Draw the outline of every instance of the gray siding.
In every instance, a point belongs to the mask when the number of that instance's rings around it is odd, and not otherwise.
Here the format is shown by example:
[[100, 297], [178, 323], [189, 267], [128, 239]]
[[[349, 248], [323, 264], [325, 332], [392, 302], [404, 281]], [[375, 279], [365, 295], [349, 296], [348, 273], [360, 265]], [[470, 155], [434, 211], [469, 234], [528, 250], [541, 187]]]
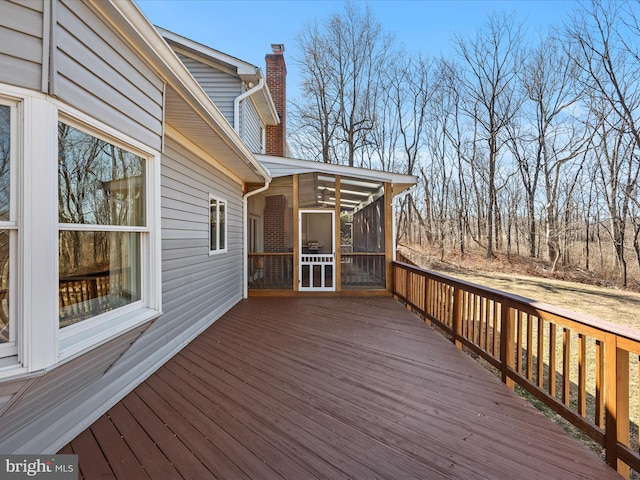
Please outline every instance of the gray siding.
[[260, 127], [262, 123], [256, 108], [250, 96], [242, 102], [241, 129], [241, 136], [244, 142], [253, 153], [263, 153], [261, 150], [261, 138]]
[[43, 0], [24, 0], [20, 1], [0, 1], [0, 82], [37, 90], [41, 89], [42, 79], [43, 45]]
[[[6, 401], [12, 404], [0, 411], [0, 452], [53, 453], [71, 439], [64, 436], [69, 431], [75, 436], [100, 414], [127, 393], [203, 330], [239, 301], [242, 296], [242, 187], [225, 177], [211, 166], [168, 138], [162, 161], [162, 275], [163, 315], [152, 323], [125, 334], [79, 358], [69, 362], [30, 382], [7, 386], [0, 394], [7, 394]], [[208, 237], [209, 192], [228, 201], [228, 252], [209, 256]], [[27, 389], [18, 402], [11, 402], [11, 397]]]
[[[143, 331], [144, 325], [80, 357], [31, 380], [25, 392], [14, 392], [21, 395], [18, 402], [13, 402], [0, 413], [0, 452], [13, 453], [18, 445], [26, 445], [30, 442], [41, 440], [41, 447], [54, 443], [63, 432], [50, 432], [53, 438], [47, 438], [44, 432], [50, 425], [66, 414], [70, 414], [77, 421], [82, 420], [81, 416], [74, 415], [78, 402], [75, 396], [83, 394], [85, 389], [104, 376], [105, 372], [115, 363]], [[25, 450], [31, 453], [40, 453], [32, 450]]]
[[242, 93], [242, 87], [240, 78], [198, 61], [178, 52], [178, 56], [189, 71], [198, 82], [227, 120], [233, 126], [234, 120], [234, 99]]
[[[83, 1], [61, 0], [48, 4], [47, 14], [43, 13], [43, 0], [6, 1], [0, 1], [0, 82], [53, 94], [70, 105], [100, 120], [114, 128], [124, 131], [137, 140], [159, 150], [162, 145], [162, 128], [163, 82], [137, 55], [132, 48], [115, 33]], [[56, 19], [50, 36], [44, 37], [51, 15]], [[52, 57], [45, 61], [52, 44]], [[50, 62], [52, 74], [48, 76]]]
[[[113, 374], [117, 376], [151, 357], [160, 350], [170, 348], [212, 323], [242, 298], [242, 187], [229, 180], [207, 163], [197, 157], [171, 139], [167, 137], [162, 163], [161, 187], [162, 191], [162, 278], [163, 314], [115, 368]], [[209, 193], [227, 200], [228, 214], [228, 252], [209, 256]]]
[[88, 7], [82, 2], [62, 0], [57, 5], [56, 55], [53, 61], [57, 72], [52, 88], [57, 96], [77, 108], [128, 134], [138, 140], [157, 149], [162, 146], [162, 108], [163, 82], [136, 54], [133, 50]]

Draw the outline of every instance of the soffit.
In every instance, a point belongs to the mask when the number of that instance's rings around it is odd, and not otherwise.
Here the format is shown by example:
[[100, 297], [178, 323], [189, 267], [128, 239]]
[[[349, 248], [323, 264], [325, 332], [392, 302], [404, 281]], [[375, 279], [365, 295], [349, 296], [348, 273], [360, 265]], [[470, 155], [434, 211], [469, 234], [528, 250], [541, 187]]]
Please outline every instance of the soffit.
[[251, 161], [250, 153], [239, 151], [238, 145], [226, 139], [226, 132], [218, 130], [218, 125], [205, 115], [200, 115], [173, 88], [167, 88], [165, 103], [165, 122], [200, 148], [221, 165], [231, 171], [242, 180], [249, 183], [257, 183], [264, 182], [265, 177]]
[[414, 176], [361, 168], [330, 164], [306, 160], [288, 158], [256, 154], [256, 157], [260, 162], [270, 173], [273, 178], [297, 174], [314, 173], [330, 175], [339, 175], [359, 180], [363, 182], [371, 182], [390, 183], [392, 186], [392, 193], [394, 196], [412, 187], [417, 184], [418, 178]]

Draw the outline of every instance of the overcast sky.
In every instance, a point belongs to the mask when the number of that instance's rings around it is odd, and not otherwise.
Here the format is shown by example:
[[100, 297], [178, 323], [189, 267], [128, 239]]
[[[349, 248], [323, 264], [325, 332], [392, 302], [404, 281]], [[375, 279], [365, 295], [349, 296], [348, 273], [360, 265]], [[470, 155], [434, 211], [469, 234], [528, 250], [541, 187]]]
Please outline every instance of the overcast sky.
[[[137, 4], [152, 23], [260, 67], [264, 70], [264, 56], [271, 52], [270, 45], [274, 43], [284, 43], [288, 74], [288, 98], [292, 99], [297, 93], [298, 74], [293, 58], [297, 55], [295, 37], [303, 26], [311, 20], [325, 18], [331, 13], [343, 11], [344, 2], [335, 0], [288, 0], [284, 1], [254, 0], [137, 0]], [[485, 23], [489, 14], [502, 11], [515, 12], [517, 19], [525, 25], [530, 35], [536, 35], [547, 30], [552, 25], [560, 25], [578, 5], [574, 0], [503, 0], [497, 1], [465, 0], [374, 0], [369, 2], [359, 1], [363, 6], [368, 4], [386, 32], [395, 34], [396, 41], [410, 51], [435, 56], [451, 56], [451, 37], [453, 33], [472, 34]]]

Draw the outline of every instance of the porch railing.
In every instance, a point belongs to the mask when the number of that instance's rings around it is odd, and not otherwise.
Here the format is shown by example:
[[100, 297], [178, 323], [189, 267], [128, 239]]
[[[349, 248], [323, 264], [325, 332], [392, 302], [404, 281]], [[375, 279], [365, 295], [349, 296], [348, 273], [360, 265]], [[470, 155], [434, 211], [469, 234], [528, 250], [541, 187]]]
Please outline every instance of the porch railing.
[[353, 253], [341, 253], [341, 284], [343, 287], [380, 288], [385, 288], [386, 275], [385, 262], [386, 258], [384, 253], [372, 253], [357, 252]]
[[293, 253], [262, 253], [249, 253], [248, 274], [249, 288], [256, 289], [293, 289]]
[[500, 371], [502, 381], [513, 389], [515, 382], [604, 448], [606, 462], [628, 479], [631, 469], [640, 472], [640, 457], [638, 449], [639, 381], [640, 331], [572, 312], [550, 305], [469, 283], [403, 263], [393, 262], [394, 295], [430, 323], [434, 324], [448, 334], [458, 348], [466, 347]]

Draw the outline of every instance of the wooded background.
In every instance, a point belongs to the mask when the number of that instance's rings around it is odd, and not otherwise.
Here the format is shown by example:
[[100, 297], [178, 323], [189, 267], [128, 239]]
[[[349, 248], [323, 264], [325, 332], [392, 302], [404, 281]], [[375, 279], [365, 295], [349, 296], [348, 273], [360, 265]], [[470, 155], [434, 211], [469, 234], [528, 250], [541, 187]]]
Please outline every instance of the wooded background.
[[472, 35], [452, 37], [455, 54], [448, 58], [414, 54], [398, 46], [367, 7], [347, 2], [342, 12], [307, 23], [296, 38], [302, 55], [293, 59], [302, 68], [302, 95], [290, 105], [289, 136], [294, 156], [326, 162], [418, 175], [421, 184], [399, 200], [398, 233], [399, 242], [436, 245], [443, 256], [450, 251], [463, 256], [468, 250], [481, 248], [489, 259], [499, 252], [548, 260], [550, 269], [573, 267], [617, 276], [620, 286], [627, 286], [629, 275], [640, 273], [640, 208], [638, 182], [640, 171], [640, 4], [634, 0], [580, 3], [578, 10], [544, 35], [532, 37], [514, 13], [497, 13], [487, 18], [484, 26]]

